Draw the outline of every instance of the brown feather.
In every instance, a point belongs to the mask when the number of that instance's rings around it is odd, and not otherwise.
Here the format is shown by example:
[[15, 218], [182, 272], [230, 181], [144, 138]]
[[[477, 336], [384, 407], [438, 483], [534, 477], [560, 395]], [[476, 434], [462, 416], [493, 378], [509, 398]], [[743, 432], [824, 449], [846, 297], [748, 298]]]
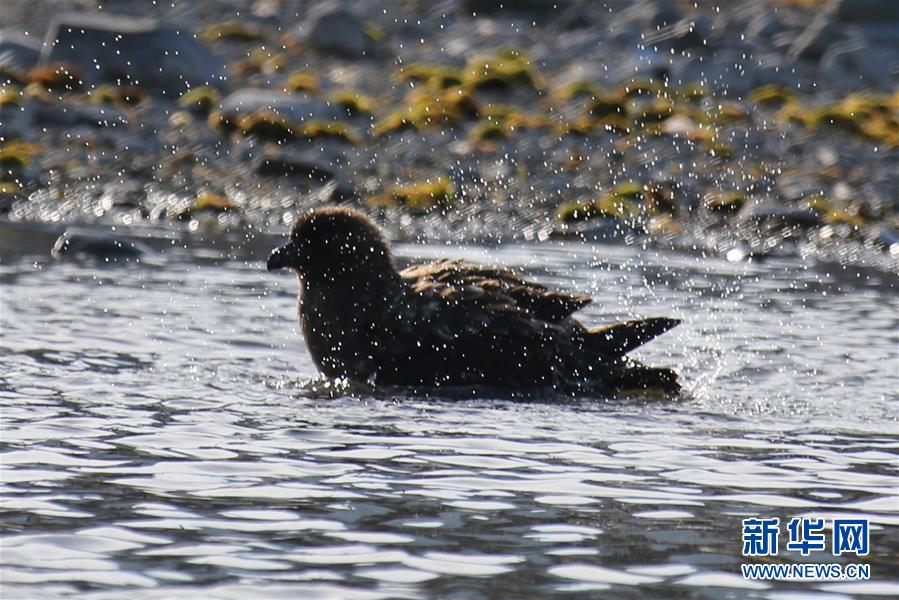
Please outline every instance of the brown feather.
[[[402, 278], [412, 282], [413, 289], [422, 290], [429, 284], [442, 284], [458, 290], [480, 290], [474, 297], [495, 303], [500, 299], [519, 307], [538, 319], [553, 322], [560, 322], [591, 302], [591, 298], [587, 295], [550, 290], [539, 284], [527, 281], [519, 275], [508, 270], [477, 265], [457, 260], [445, 259], [410, 267], [400, 272]], [[450, 298], [452, 292], [446, 292]]]

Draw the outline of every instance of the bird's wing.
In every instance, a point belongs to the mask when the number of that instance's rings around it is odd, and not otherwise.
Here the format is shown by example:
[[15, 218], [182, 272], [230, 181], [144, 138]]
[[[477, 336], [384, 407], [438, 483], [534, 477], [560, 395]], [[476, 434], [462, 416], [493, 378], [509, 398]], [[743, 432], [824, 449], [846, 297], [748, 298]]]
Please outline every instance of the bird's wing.
[[386, 305], [388, 309], [380, 328], [386, 333], [376, 352], [380, 381], [395, 383], [444, 382], [448, 384], [467, 384], [483, 382], [516, 385], [548, 385], [560, 376], [564, 378], [589, 377], [596, 367], [603, 367], [601, 372], [621, 366], [624, 354], [675, 325], [677, 321], [668, 319], [647, 319], [588, 330], [568, 315], [589, 301], [588, 297], [551, 292], [542, 286], [528, 282], [508, 271], [485, 268], [454, 261], [442, 261], [407, 269], [401, 273], [407, 283]]
[[451, 285], [419, 280], [412, 285], [399, 301], [393, 305], [391, 322], [395, 324], [394, 332], [397, 339], [413, 339], [428, 338], [435, 343], [450, 343], [456, 341], [497, 339], [510, 340], [526, 340], [538, 336], [541, 330], [556, 325], [536, 318], [527, 310], [519, 306], [513, 298], [499, 290], [485, 289], [476, 285]]
[[577, 326], [570, 320], [556, 323], [538, 318], [498, 281], [494, 286], [475, 280], [460, 281], [458, 274], [453, 282], [434, 280], [426, 277], [412, 278], [388, 305], [389, 309], [381, 328], [385, 333], [385, 340], [376, 351], [379, 381], [390, 383], [464, 385], [486, 383], [493, 385], [546, 385], [562, 363], [574, 355], [569, 329]]
[[481, 266], [456, 260], [442, 260], [406, 268], [400, 275], [409, 282], [413, 290], [420, 293], [435, 294], [455, 302], [481, 306], [489, 306], [506, 313], [518, 311], [541, 321], [557, 323], [565, 319], [591, 301], [590, 296], [550, 290], [539, 284], [528, 281], [519, 275], [504, 269]]

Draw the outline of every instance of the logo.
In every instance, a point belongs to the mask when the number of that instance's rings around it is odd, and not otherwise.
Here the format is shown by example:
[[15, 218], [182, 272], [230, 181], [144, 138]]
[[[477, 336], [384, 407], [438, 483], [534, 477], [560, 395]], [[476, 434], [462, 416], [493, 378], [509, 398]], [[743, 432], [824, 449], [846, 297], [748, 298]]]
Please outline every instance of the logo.
[[774, 556], [778, 555], [779, 518], [771, 518], [765, 519], [751, 518], [743, 520], [743, 556]]
[[786, 546], [789, 551], [799, 551], [803, 556], [807, 556], [813, 551], [824, 551], [826, 547], [824, 528], [825, 524], [823, 519], [815, 519], [794, 517], [788, 524], [789, 540]]
[[[826, 522], [824, 518], [794, 517], [786, 524], [787, 539], [784, 550], [807, 557], [819, 552], [834, 556], [853, 555], [857, 557], [867, 556], [870, 552], [868, 519], [834, 519], [829, 537], [826, 531]], [[870, 565], [858, 563], [842, 565], [838, 564], [783, 563], [751, 564], [743, 563], [741, 567], [744, 578], [807, 581], [831, 581], [866, 580], [870, 578]], [[746, 557], [762, 557], [777, 556], [779, 551], [780, 519], [752, 517], [742, 520], [742, 555]]]
[[869, 523], [867, 519], [835, 519], [833, 531], [833, 555], [838, 556], [842, 554], [854, 554], [857, 556], [867, 556], [869, 552]]

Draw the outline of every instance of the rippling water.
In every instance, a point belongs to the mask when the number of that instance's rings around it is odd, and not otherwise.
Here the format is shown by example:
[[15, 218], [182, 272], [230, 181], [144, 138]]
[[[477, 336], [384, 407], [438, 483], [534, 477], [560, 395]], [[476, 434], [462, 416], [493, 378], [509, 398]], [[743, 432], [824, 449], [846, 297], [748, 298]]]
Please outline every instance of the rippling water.
[[[679, 402], [611, 399], [462, 400], [353, 395], [318, 382], [295, 323], [295, 280], [264, 272], [258, 248], [230, 254], [213, 247], [168, 252], [148, 264], [101, 268], [95, 264], [50, 262], [45, 256], [5, 251], [2, 278], [2, 455], [2, 583], [4, 597], [120, 598], [160, 598], [583, 597], [789, 597], [792, 590], [832, 597], [860, 594], [894, 595], [899, 587], [899, 401], [896, 394], [899, 309], [895, 279], [871, 273], [777, 261], [757, 265], [604, 246], [549, 244], [492, 248], [399, 247], [402, 260], [450, 255], [519, 267], [548, 284], [592, 292], [596, 301], [582, 313], [590, 324], [630, 316], [674, 315], [686, 322], [637, 353], [652, 364], [679, 366], [689, 392]], [[772, 583], [744, 581], [739, 573], [741, 518], [852, 515], [871, 519], [870, 583]]]

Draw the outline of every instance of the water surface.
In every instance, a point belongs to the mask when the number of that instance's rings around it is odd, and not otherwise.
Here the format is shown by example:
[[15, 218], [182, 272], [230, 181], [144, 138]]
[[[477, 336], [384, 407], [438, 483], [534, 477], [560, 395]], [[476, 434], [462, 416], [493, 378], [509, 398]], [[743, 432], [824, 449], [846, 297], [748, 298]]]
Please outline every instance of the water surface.
[[[258, 248], [223, 251], [221, 245], [169, 251], [146, 264], [105, 267], [6, 252], [2, 269], [2, 441], [2, 579], [5, 597], [46, 597], [137, 598], [357, 597], [790, 597], [793, 591], [830, 598], [863, 594], [894, 595], [899, 587], [899, 400], [896, 396], [899, 301], [892, 276], [789, 260], [752, 264], [602, 245], [567, 244], [509, 245], [496, 248], [400, 246], [401, 261], [450, 255], [514, 266], [549, 284], [594, 295], [582, 318], [591, 324], [635, 316], [669, 315], [684, 318], [684, 324], [636, 353], [648, 363], [679, 367], [688, 391], [680, 401], [600, 398], [448, 399], [348, 393], [318, 381], [295, 322], [295, 280], [265, 272]], [[869, 583], [769, 583], [744, 581], [740, 575], [740, 520], [752, 516], [864, 516], [872, 521]]]

